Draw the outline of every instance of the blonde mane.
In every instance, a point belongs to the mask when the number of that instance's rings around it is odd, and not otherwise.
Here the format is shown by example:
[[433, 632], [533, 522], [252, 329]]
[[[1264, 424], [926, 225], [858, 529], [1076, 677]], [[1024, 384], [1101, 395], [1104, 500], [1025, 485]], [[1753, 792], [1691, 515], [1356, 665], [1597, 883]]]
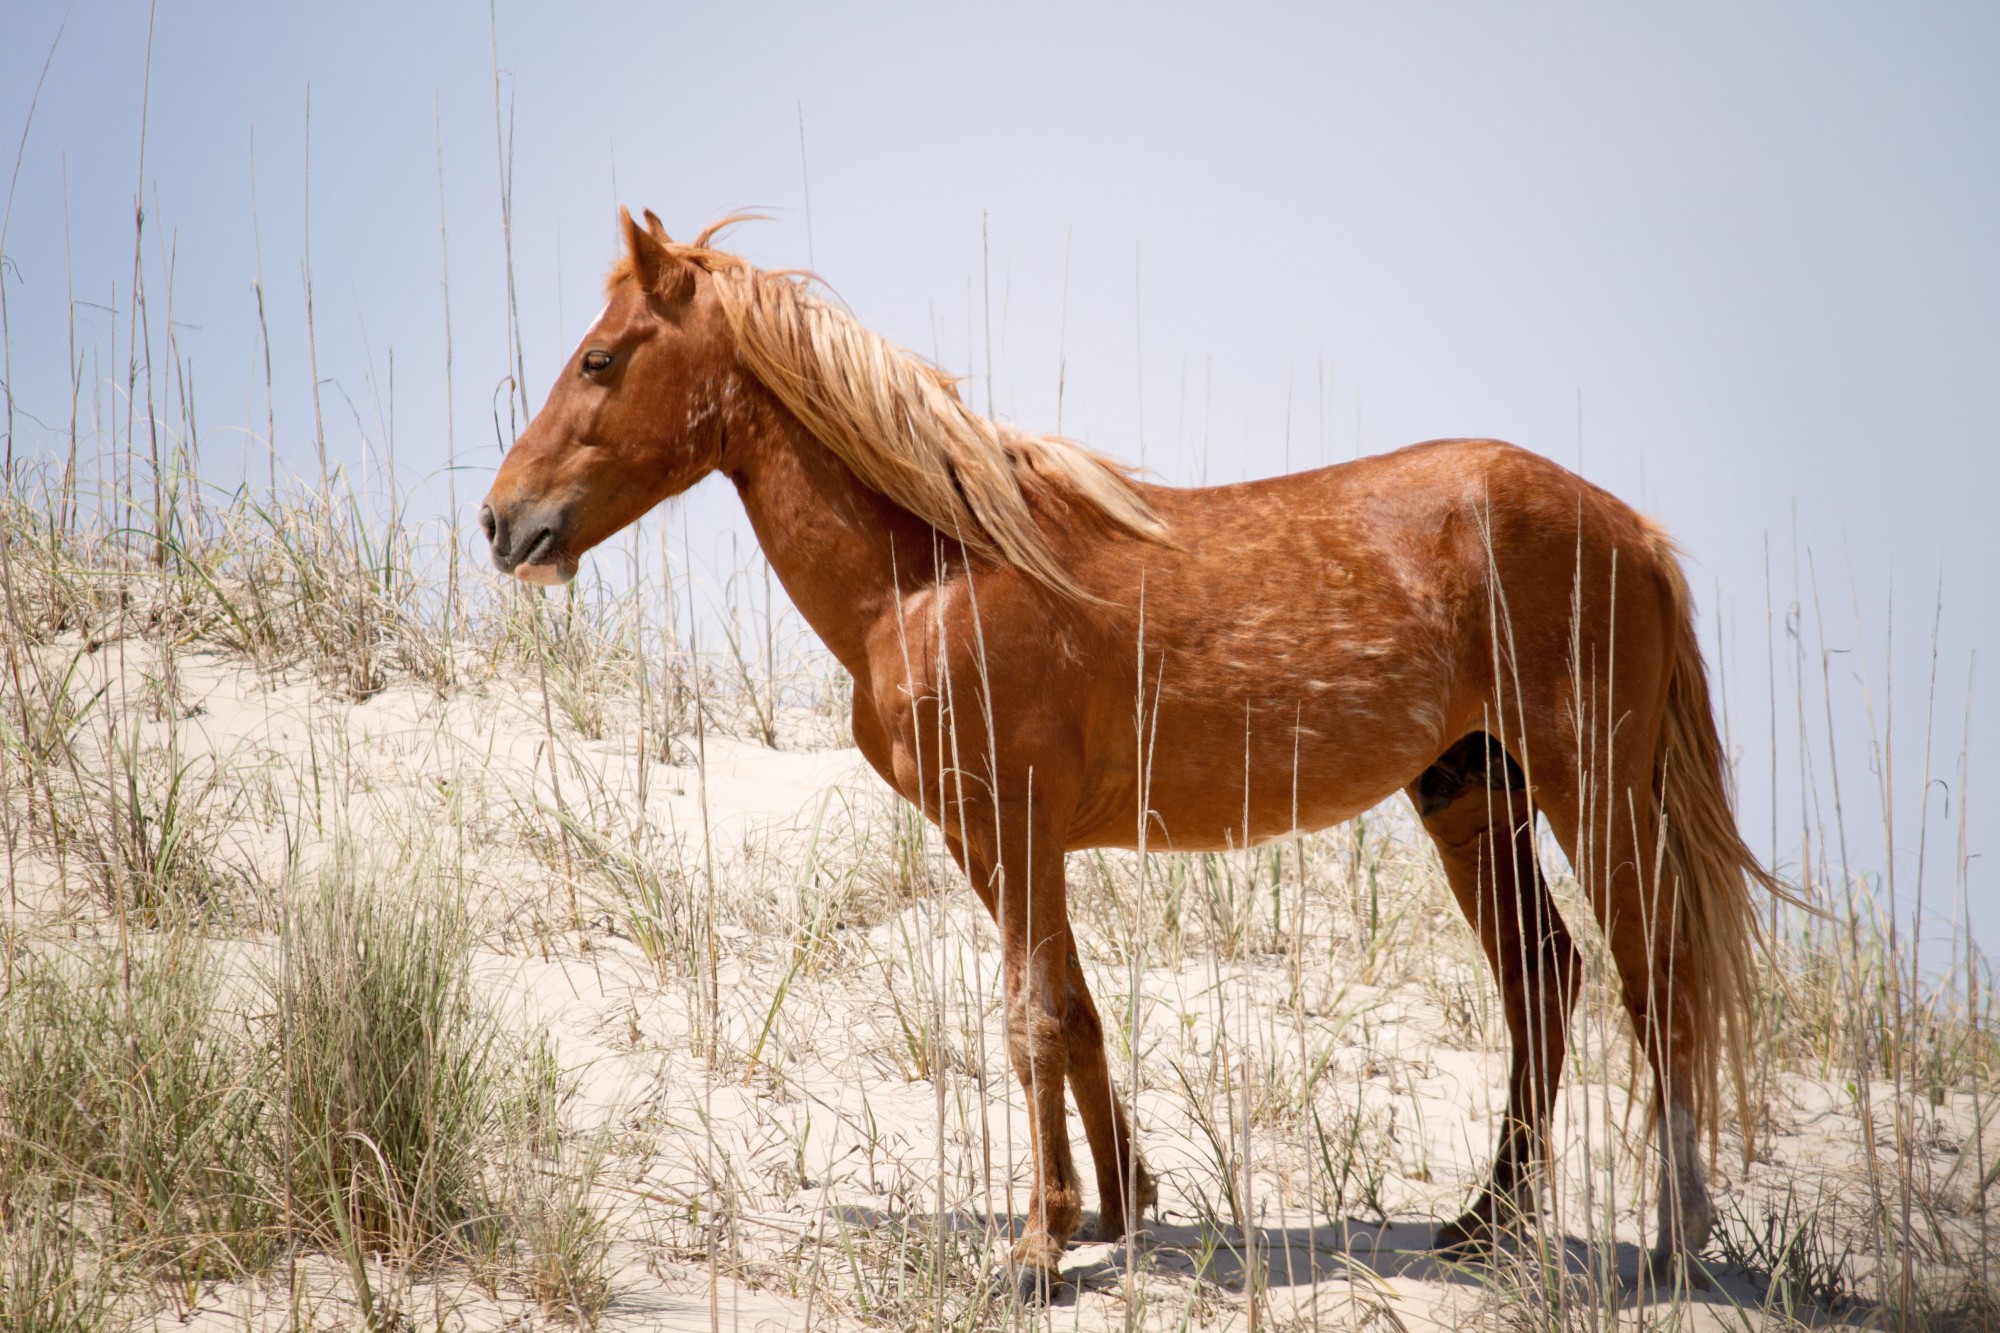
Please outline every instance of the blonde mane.
[[962, 401], [952, 378], [866, 328], [846, 312], [811, 293], [807, 274], [760, 271], [741, 258], [712, 248], [710, 241], [732, 218], [709, 228], [691, 245], [669, 244], [670, 254], [709, 273], [742, 361], [820, 441], [833, 451], [863, 482], [968, 549], [1016, 567], [1045, 585], [1072, 597], [1085, 595], [1065, 570], [1036, 510], [1069, 506], [1144, 540], [1165, 541], [1166, 529], [1117, 463], [1059, 437], [1031, 435], [977, 414]]

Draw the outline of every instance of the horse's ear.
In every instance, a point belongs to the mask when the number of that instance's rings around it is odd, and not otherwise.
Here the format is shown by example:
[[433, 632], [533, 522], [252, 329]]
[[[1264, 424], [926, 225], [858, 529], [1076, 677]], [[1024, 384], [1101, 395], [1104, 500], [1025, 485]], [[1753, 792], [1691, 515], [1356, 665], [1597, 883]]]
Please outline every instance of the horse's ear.
[[671, 245], [672, 241], [658, 216], [651, 209], [645, 209], [643, 213], [649, 234], [663, 245]]
[[643, 227], [633, 219], [628, 210], [621, 208], [620, 212], [632, 271], [642, 289], [660, 299], [674, 301], [692, 293], [692, 274], [684, 262], [672, 254], [664, 230], [648, 210], [647, 225]]
[[650, 290], [657, 279], [664, 255], [663, 247], [635, 220], [627, 209], [620, 207], [620, 219], [631, 268], [641, 287]]

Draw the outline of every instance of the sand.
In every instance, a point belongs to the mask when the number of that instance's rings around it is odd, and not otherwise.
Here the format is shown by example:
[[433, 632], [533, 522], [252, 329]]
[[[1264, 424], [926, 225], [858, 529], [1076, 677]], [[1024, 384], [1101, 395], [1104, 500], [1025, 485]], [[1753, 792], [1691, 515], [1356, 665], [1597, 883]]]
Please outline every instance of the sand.
[[[781, 714], [777, 748], [756, 742], [726, 699], [662, 749], [634, 696], [605, 699], [601, 735], [588, 735], [523, 672], [468, 665], [466, 684], [446, 694], [405, 680], [357, 701], [302, 672], [271, 676], [235, 658], [126, 640], [91, 652], [59, 639], [40, 659], [82, 664], [72, 693], [107, 690], [86, 728], [121, 717], [154, 774], [185, 767], [202, 790], [198, 822], [218, 886], [197, 914], [223, 960], [270, 952], [292, 895], [336, 855], [353, 855], [389, 891], [452, 893], [474, 914], [481, 992], [515, 1034], [544, 1034], [571, 1089], [564, 1126], [576, 1160], [598, 1162], [589, 1198], [609, 1237], [605, 1329], [751, 1329], [1014, 1322], [1082, 1329], [1257, 1326], [1408, 1328], [1598, 1326], [1613, 1299], [1630, 1319], [1666, 1319], [1678, 1298], [1638, 1281], [1652, 1213], [1643, 1108], [1630, 1103], [1631, 1046], [1601, 984], [1585, 1000], [1557, 1128], [1556, 1182], [1542, 1239], [1499, 1265], [1444, 1263], [1425, 1248], [1432, 1228], [1476, 1191], [1499, 1118], [1506, 1053], [1493, 990], [1425, 848], [1396, 809], [1281, 855], [1155, 864], [1142, 890], [1129, 857], [1072, 858], [1073, 917], [1161, 1200], [1137, 1247], [1079, 1241], [1054, 1311], [1015, 1310], [984, 1295], [1029, 1189], [1025, 1119], [1005, 1055], [996, 935], [955, 869], [843, 740], [840, 718], [798, 707]], [[1724, 1134], [1713, 1167], [1726, 1218], [1746, 1237], [1784, 1192], [1856, 1218], [1869, 1202], [1858, 1094], [1836, 1070], [1791, 1069], [1762, 1086], [1772, 1127], [1747, 1167], [1734, 1133]], [[213, 1283], [149, 1320], [204, 1329], [352, 1325], [362, 1310], [350, 1272], [309, 1253], [253, 1279]], [[452, 1264], [422, 1272], [378, 1265], [374, 1298], [417, 1328], [534, 1328], [559, 1317]], [[117, 931], [74, 867], [29, 844], [13, 860], [12, 936], [23, 951]], [[1912, 1172], [1946, 1200], [1965, 1196], [1975, 1110], [1956, 1092], [1937, 1105], [1906, 1100], [1924, 1120]], [[1776, 1320], [1770, 1276], [1715, 1263], [1709, 1289], [1685, 1293], [1680, 1328], [1740, 1328]], [[693, 923], [691, 956], [650, 957], [633, 922], [644, 870]], [[1893, 1087], [1871, 1088], [1877, 1137], [1889, 1141]], [[1817, 1322], [1865, 1322], [1872, 1313], [1865, 1299]], [[1093, 1180], [1078, 1126], [1078, 1167]]]

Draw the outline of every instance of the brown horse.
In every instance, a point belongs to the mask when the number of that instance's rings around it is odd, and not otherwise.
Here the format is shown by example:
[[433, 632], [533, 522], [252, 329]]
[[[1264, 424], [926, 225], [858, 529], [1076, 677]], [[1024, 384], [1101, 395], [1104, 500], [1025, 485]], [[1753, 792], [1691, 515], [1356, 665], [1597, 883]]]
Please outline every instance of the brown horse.
[[1700, 1249], [1714, 1221], [1698, 1158], [1698, 1132], [1717, 1123], [1721, 1065], [1740, 1075], [1754, 927], [1749, 881], [1771, 884], [1736, 832], [1685, 581], [1663, 531], [1618, 500], [1542, 457], [1493, 440], [1440, 441], [1313, 472], [1211, 489], [1153, 487], [1066, 441], [1022, 433], [969, 411], [946, 376], [872, 334], [790, 274], [764, 272], [700, 239], [677, 245], [649, 212], [644, 228], [623, 215], [628, 252], [609, 278], [609, 300], [502, 466], [479, 517], [499, 569], [538, 584], [569, 579], [581, 554], [712, 471], [734, 481], [766, 554], [795, 605], [854, 679], [853, 736], [872, 767], [934, 822], [1000, 928], [1012, 1062], [1030, 1105], [1035, 1189], [1013, 1262], [1029, 1289], [1046, 1289], [1082, 1216], [1062, 1090], [1067, 1079], [1097, 1168], [1100, 1236], [1118, 1239], [1154, 1198], [1114, 1085], [1065, 907], [1065, 852], [1088, 847], [1232, 849], [1347, 819], [1403, 788], [1411, 797], [1501, 985], [1512, 1048], [1507, 1110], [1487, 1189], [1464, 1215], [1438, 1229], [1439, 1246], [1478, 1248], [1531, 1205], [1580, 973], [1577, 951], [1534, 861], [1533, 818], [1539, 811], [1579, 874], [1618, 969], [1624, 1004], [1651, 1063], [1663, 1158], [1656, 1264]]

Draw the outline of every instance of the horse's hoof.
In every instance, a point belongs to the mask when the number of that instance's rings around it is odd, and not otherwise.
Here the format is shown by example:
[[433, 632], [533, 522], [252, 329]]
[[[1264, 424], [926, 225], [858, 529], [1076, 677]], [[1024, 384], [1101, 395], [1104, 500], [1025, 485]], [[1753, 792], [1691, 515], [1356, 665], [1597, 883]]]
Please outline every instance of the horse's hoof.
[[1125, 1189], [1121, 1188], [1100, 1190], [1102, 1203], [1097, 1220], [1090, 1237], [1095, 1242], [1116, 1243], [1124, 1240], [1144, 1227], [1146, 1219], [1156, 1206], [1158, 1194], [1157, 1187], [1149, 1172], [1141, 1165], [1138, 1170], [1136, 1206], [1131, 1213], [1132, 1220], [1128, 1225], [1124, 1206]]
[[996, 1275], [996, 1285], [1003, 1300], [1010, 1299], [1029, 1309], [1056, 1305], [1071, 1288], [1058, 1270], [1030, 1264], [1026, 1265], [1011, 1265]]
[[1473, 1213], [1467, 1213], [1459, 1218], [1439, 1226], [1434, 1234], [1431, 1248], [1442, 1257], [1460, 1259], [1477, 1259], [1491, 1256], [1497, 1244], [1496, 1228], [1492, 1221]]
[[1108, 1214], [1101, 1214], [1091, 1232], [1091, 1238], [1094, 1242], [1105, 1243], [1116, 1243], [1125, 1239], [1127, 1231], [1123, 1218]]
[[1677, 1247], [1661, 1246], [1651, 1251], [1643, 1264], [1642, 1279], [1645, 1284], [1656, 1289], [1672, 1289], [1676, 1287], [1705, 1291], [1713, 1289], [1714, 1285], [1705, 1268], [1698, 1258]]

